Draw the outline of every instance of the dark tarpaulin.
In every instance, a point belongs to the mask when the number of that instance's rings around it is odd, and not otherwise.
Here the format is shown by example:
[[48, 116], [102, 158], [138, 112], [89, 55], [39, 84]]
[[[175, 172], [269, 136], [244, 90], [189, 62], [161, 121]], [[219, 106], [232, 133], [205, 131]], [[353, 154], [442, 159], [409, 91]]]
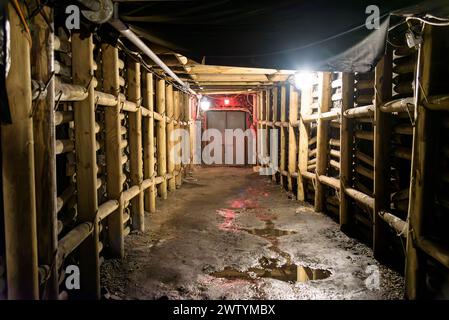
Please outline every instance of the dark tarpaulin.
[[[423, 1], [400, 0], [336, 1], [325, 0], [305, 1], [282, 0], [274, 1], [239, 1], [233, 0], [211, 1], [197, 0], [195, 1], [154, 1], [121, 3], [119, 10], [120, 17], [135, 32], [150, 42], [165, 46], [192, 59], [206, 64], [283, 69], [297, 69], [330, 70], [350, 72], [366, 72], [372, 69], [385, 51], [386, 37], [390, 18], [389, 13], [409, 7]], [[364, 26], [367, 18], [366, 8], [370, 5], [377, 5], [380, 10], [381, 21], [379, 30], [369, 30]]]

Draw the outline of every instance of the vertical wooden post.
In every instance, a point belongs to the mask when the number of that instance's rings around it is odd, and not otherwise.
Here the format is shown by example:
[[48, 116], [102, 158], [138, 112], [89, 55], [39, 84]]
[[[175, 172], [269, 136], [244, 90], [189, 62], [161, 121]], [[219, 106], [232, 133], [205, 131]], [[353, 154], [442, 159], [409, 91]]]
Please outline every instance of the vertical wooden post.
[[[77, 201], [78, 216], [80, 222], [95, 222], [96, 213], [98, 208], [97, 193], [96, 150], [95, 125], [95, 105], [93, 79], [94, 74], [93, 63], [93, 42], [92, 35], [86, 36], [75, 33], [72, 36], [72, 61], [73, 83], [85, 87], [88, 93], [88, 97], [84, 101], [74, 102], [76, 166]], [[83, 298], [100, 299], [100, 288], [98, 242], [99, 231], [98, 228], [98, 223], [94, 223], [94, 228], [91, 234], [80, 246], [80, 252], [81, 294]]]
[[258, 162], [261, 168], [263, 164], [262, 165], [264, 155], [262, 139], [263, 138], [262, 133], [262, 124], [261, 122], [263, 118], [263, 93], [262, 91], [257, 94], [257, 103], [256, 107], [257, 113], [257, 149], [258, 155], [257, 164]]
[[43, 83], [47, 83], [47, 96], [42, 100], [35, 101], [33, 118], [36, 197], [37, 230], [38, 242], [38, 256], [39, 264], [51, 267], [48, 278], [40, 298], [54, 300], [58, 298], [59, 291], [58, 286], [58, 274], [56, 266], [58, 263], [54, 261], [58, 243], [57, 234], [57, 208], [56, 201], [57, 195], [56, 172], [55, 134], [54, 111], [55, 98], [54, 89], [54, 82], [52, 75], [54, 68], [54, 49], [53, 45], [54, 35], [47, 23], [53, 24], [53, 9], [44, 6], [42, 13], [50, 19], [46, 22], [42, 15], [36, 15], [33, 19], [33, 40], [32, 55], [33, 61], [32, 78]]
[[[130, 170], [130, 178], [132, 185], [141, 186], [143, 179], [143, 167], [142, 144], [142, 130], [141, 126], [142, 120], [141, 110], [139, 107], [137, 111], [129, 113], [129, 136]], [[130, 59], [127, 70], [128, 85], [127, 92], [129, 100], [140, 106], [141, 102], [141, 87], [140, 64]], [[144, 231], [144, 208], [143, 193], [141, 192], [131, 200], [131, 208], [132, 226], [134, 230]]]
[[[270, 90], [265, 90], [264, 93], [265, 97], [264, 104], [264, 119], [265, 123], [264, 127], [265, 131], [265, 147], [266, 145], [265, 151], [265, 155], [267, 159], [271, 159], [270, 154], [270, 126], [269, 128], [268, 123], [270, 120], [270, 102], [271, 98], [270, 94]], [[267, 167], [269, 167], [271, 162], [267, 162]]]
[[[273, 95], [272, 102], [272, 117], [271, 122], [272, 120], [272, 125], [271, 130], [279, 130], [275, 127], [275, 123], [278, 119], [278, 115], [277, 117], [278, 111], [278, 88], [277, 86], [272, 89], [272, 97]], [[277, 177], [278, 171], [273, 171], [272, 180], [272, 181], [276, 183], [277, 181]], [[272, 155], [272, 157], [276, 157], [278, 158], [277, 160], [279, 161], [278, 155], [277, 153], [276, 155]], [[279, 141], [275, 141], [276, 144]], [[275, 169], [274, 167], [273, 170]]]
[[288, 190], [293, 192], [293, 181], [292, 174], [298, 171], [297, 168], [297, 141], [294, 124], [296, 126], [298, 119], [298, 93], [292, 84], [290, 85], [289, 114], [289, 145], [288, 168]]
[[[325, 175], [327, 166], [328, 158], [328, 121], [320, 119], [318, 119], [317, 136], [317, 144], [316, 167], [316, 182], [314, 207], [317, 212], [323, 211], [325, 199], [324, 194], [324, 187], [318, 178], [321, 175]], [[331, 90], [332, 72], [323, 72], [321, 78], [322, 78], [320, 100], [319, 115], [330, 110], [331, 102]]]
[[[107, 221], [108, 229], [109, 253], [111, 257], [120, 258], [124, 257], [123, 213], [123, 202], [121, 198], [123, 187], [122, 181], [123, 169], [121, 160], [122, 156], [121, 143], [122, 139], [120, 114], [121, 102], [116, 105], [105, 108], [105, 142], [106, 164], [106, 189], [109, 200], [119, 200], [119, 208], [114, 212], [108, 216]], [[102, 51], [103, 90], [118, 97], [120, 92], [119, 69], [119, 60], [118, 49], [108, 44], [102, 44]]]
[[32, 106], [30, 51], [30, 44], [23, 29], [23, 25], [11, 4], [7, 4], [7, 9], [10, 25], [10, 37], [14, 40], [10, 42], [10, 51], [11, 63], [9, 73], [5, 83], [12, 120], [12, 124], [1, 124], [2, 173], [6, 260], [8, 295], [9, 299], [39, 299], [38, 278], [38, 264], [36, 230], [35, 184], [34, 165]]
[[287, 156], [286, 147], [287, 146], [286, 139], [287, 134], [284, 126], [284, 122], [286, 122], [286, 84], [281, 85], [280, 100], [281, 115], [280, 122], [281, 120], [280, 132], [280, 166], [279, 164], [280, 170], [280, 183], [283, 188], [285, 183], [285, 178], [282, 172], [286, 171], [286, 154]]
[[387, 240], [389, 228], [388, 224], [382, 220], [378, 213], [382, 210], [390, 210], [390, 132], [391, 114], [380, 111], [380, 105], [390, 99], [392, 94], [392, 53], [390, 49], [387, 49], [387, 53], [377, 65], [375, 71], [375, 89], [374, 104], [375, 108], [374, 121], [374, 200], [373, 220], [374, 222], [373, 231], [373, 249], [375, 258], [379, 260], [383, 259], [388, 248]]
[[[342, 230], [348, 230], [352, 222], [351, 201], [345, 193], [345, 189], [350, 186], [352, 178], [353, 144], [353, 126], [351, 120], [343, 116], [341, 117], [340, 138], [340, 152], [341, 156], [340, 163], [340, 226]], [[342, 75], [342, 108], [341, 113], [353, 107], [354, 103], [354, 74], [344, 73]]]
[[168, 190], [173, 192], [176, 188], [176, 180], [174, 176], [175, 163], [174, 162], [174, 143], [172, 135], [174, 128], [174, 121], [173, 123], [174, 115], [174, 96], [173, 87], [170, 83], [166, 89], [166, 113], [169, 120], [167, 127], [166, 139], [167, 153], [167, 171], [171, 176], [168, 182]]
[[167, 166], [166, 151], [166, 124], [165, 120], [166, 102], [165, 81], [162, 79], [158, 79], [157, 82], [156, 92], [157, 106], [156, 104], [157, 112], [163, 116], [162, 120], [157, 122], [157, 161], [158, 175], [164, 178], [164, 180], [159, 186], [159, 193], [162, 199], [167, 199], [167, 189], [166, 170]]
[[[180, 96], [180, 92], [176, 89], [173, 94], [174, 114], [174, 118], [177, 122], [176, 126], [175, 124], [175, 129], [179, 129], [180, 127], [179, 122], [181, 121], [180, 114], [180, 98], [183, 96]], [[180, 155], [175, 155], [173, 152], [173, 160], [175, 165], [175, 169], [178, 173], [176, 177], [175, 178], [175, 183], [176, 187], [180, 187], [182, 183], [181, 166], [181, 159]], [[173, 145], [175, 144], [179, 144], [180, 142], [180, 138], [177, 139], [179, 140], [173, 141]]]
[[[149, 72], [145, 72], [145, 87], [143, 99], [144, 105], [150, 110], [150, 116], [144, 119], [143, 139], [144, 147], [143, 151], [144, 153], [144, 179], [150, 179], [154, 182], [155, 174], [154, 138], [154, 119], [153, 112], [154, 108], [153, 89], [153, 75]], [[156, 187], [153, 183], [145, 193], [144, 200], [144, 207], [147, 212], [156, 212]]]
[[406, 296], [409, 299], [416, 299], [420, 298], [425, 290], [424, 258], [422, 253], [416, 246], [416, 242], [422, 234], [422, 225], [425, 206], [426, 186], [427, 180], [426, 171], [428, 155], [426, 153], [427, 149], [428, 131], [428, 112], [423, 104], [429, 92], [429, 87], [432, 52], [432, 26], [425, 25], [423, 37], [424, 41], [420, 46], [418, 53], [418, 62], [415, 83], [419, 83], [421, 86], [415, 86], [415, 124], [413, 131], [412, 169], [409, 210], [408, 209], [409, 220], [407, 241], [406, 264], [405, 276]]
[[309, 115], [311, 112], [311, 105], [313, 101], [312, 92], [312, 86], [302, 88], [301, 95], [301, 105], [300, 112], [301, 116], [299, 122], [299, 141], [298, 164], [298, 175], [297, 198], [298, 201], [305, 201], [305, 197], [306, 193], [303, 174], [307, 171], [308, 164], [309, 140], [309, 125], [303, 122], [303, 116]]

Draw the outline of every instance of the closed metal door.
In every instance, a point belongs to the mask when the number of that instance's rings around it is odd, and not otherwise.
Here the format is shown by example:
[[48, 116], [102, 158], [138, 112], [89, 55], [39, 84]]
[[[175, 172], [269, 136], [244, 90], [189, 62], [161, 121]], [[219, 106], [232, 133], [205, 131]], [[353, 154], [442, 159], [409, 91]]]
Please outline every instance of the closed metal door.
[[[246, 147], [247, 143], [245, 138], [243, 144], [244, 145], [239, 145], [237, 139], [231, 135], [231, 130], [240, 129], [245, 133], [246, 127], [246, 113], [242, 111], [207, 111], [207, 129], [217, 129], [221, 134], [221, 165], [247, 165]], [[243, 158], [237, 158], [237, 151], [241, 154], [243, 151]], [[228, 139], [226, 139], [226, 131], [228, 131]]]

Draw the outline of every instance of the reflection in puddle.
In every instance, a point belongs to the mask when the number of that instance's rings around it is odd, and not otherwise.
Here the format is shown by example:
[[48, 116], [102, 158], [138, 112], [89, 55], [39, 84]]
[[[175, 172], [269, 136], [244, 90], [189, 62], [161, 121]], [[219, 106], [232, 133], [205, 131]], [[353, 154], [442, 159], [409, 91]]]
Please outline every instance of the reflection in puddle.
[[265, 227], [261, 229], [253, 229], [239, 228], [234, 225], [236, 213], [233, 209], [221, 209], [216, 212], [226, 219], [219, 225], [220, 229], [228, 231], [243, 231], [263, 238], [267, 240], [271, 243], [270, 249], [278, 255], [286, 260], [285, 264], [279, 266], [279, 260], [271, 258], [261, 258], [259, 261], [260, 267], [254, 267], [245, 271], [241, 271], [231, 267], [227, 267], [220, 271], [209, 274], [218, 278], [223, 278], [233, 280], [247, 280], [251, 281], [260, 278], [270, 278], [290, 283], [303, 282], [328, 278], [331, 274], [330, 270], [320, 269], [313, 269], [309, 267], [299, 266], [292, 263], [291, 255], [279, 249], [278, 242], [279, 237], [287, 235], [296, 234], [297, 232], [289, 230], [285, 230], [277, 229], [271, 219], [276, 218], [268, 216], [261, 220], [265, 222]]
[[264, 222], [266, 223], [266, 224], [265, 228], [261, 229], [246, 229], [242, 228], [241, 230], [245, 231], [251, 234], [259, 236], [265, 238], [278, 237], [286, 235], [295, 234], [297, 233], [294, 231], [276, 229], [274, 224], [272, 221], [268, 220]]
[[332, 274], [329, 270], [318, 269], [314, 269], [307, 267], [299, 266], [292, 264], [288, 264], [278, 267], [271, 266], [263, 268], [251, 268], [246, 271], [241, 271], [227, 266], [224, 270], [213, 273], [211, 275], [218, 278], [235, 279], [253, 280], [257, 278], [270, 278], [291, 283], [300, 282], [305, 282], [313, 280], [319, 280], [327, 278]]

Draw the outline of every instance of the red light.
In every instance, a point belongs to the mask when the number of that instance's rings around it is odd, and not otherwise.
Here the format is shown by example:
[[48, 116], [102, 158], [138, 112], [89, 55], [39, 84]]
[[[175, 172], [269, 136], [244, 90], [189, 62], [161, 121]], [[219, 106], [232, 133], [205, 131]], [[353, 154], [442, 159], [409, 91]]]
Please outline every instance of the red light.
[[230, 103], [230, 101], [227, 97], [224, 101], [225, 106], [226, 105], [229, 105]]

